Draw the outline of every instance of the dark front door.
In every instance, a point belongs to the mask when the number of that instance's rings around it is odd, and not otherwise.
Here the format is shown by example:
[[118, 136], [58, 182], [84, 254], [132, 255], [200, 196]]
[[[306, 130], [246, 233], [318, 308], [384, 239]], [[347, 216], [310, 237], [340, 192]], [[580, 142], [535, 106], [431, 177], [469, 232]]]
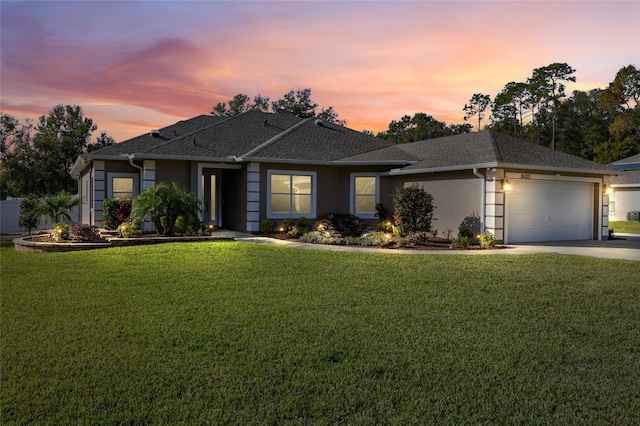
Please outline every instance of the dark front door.
[[203, 194], [202, 192], [203, 224], [206, 226], [211, 225], [220, 226], [220, 207], [219, 196], [220, 180], [218, 171], [213, 169], [203, 169], [202, 182]]

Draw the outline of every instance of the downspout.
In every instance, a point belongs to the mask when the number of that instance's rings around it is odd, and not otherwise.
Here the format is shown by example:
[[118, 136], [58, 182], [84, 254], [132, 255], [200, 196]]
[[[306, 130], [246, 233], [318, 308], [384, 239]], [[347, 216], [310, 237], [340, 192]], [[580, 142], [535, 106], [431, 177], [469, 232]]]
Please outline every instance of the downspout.
[[142, 191], [143, 176], [144, 168], [138, 165], [137, 165], [133, 162], [134, 158], [134, 154], [126, 154], [126, 155], [129, 160], [131, 166], [140, 170], [140, 174], [139, 183], [138, 193], [141, 193]]
[[480, 234], [484, 234], [485, 230], [486, 210], [486, 180], [485, 176], [479, 173], [477, 167], [473, 167], [473, 174], [477, 177], [481, 179], [481, 206], [480, 213], [481, 217], [480, 230]]

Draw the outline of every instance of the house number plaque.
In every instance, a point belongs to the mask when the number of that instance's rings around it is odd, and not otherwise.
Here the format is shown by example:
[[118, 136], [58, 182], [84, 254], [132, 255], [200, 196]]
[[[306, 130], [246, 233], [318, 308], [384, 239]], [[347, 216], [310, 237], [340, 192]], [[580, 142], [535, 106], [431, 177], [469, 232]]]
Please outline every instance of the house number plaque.
[[521, 175], [521, 179], [530, 179], [530, 174], [526, 174], [522, 173]]

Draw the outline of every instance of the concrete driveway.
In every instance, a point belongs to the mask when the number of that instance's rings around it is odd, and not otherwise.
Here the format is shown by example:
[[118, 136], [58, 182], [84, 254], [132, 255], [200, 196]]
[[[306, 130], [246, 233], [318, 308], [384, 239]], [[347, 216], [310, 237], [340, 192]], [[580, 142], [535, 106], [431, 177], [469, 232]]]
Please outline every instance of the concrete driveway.
[[640, 235], [626, 234], [616, 234], [616, 238], [612, 240], [594, 241], [567, 241], [553, 242], [531, 243], [513, 245], [514, 251], [518, 253], [538, 253], [542, 252], [579, 255], [604, 258], [633, 260], [640, 261]]
[[614, 240], [592, 241], [571, 241], [549, 242], [508, 245], [508, 248], [496, 250], [403, 250], [374, 248], [350, 246], [336, 246], [317, 244], [307, 244], [293, 241], [281, 240], [238, 233], [234, 239], [240, 241], [295, 247], [314, 250], [318, 250], [383, 253], [388, 253], [420, 255], [450, 255], [454, 254], [471, 255], [522, 254], [541, 253], [555, 253], [587, 256], [604, 258], [640, 261], [640, 235], [618, 234]]

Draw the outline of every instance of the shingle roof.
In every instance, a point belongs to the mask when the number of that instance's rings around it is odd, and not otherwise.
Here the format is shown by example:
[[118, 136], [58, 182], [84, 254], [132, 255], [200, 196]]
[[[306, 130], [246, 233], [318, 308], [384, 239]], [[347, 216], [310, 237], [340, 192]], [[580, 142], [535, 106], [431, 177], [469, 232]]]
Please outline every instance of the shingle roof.
[[636, 155], [621, 159], [615, 162], [611, 163], [611, 166], [615, 168], [625, 170], [629, 170], [640, 169], [640, 154], [636, 154]]
[[612, 185], [640, 185], [640, 170], [634, 170], [632, 171], [628, 171], [620, 172], [618, 175], [610, 177], [610, 181]]
[[613, 173], [613, 169], [605, 165], [600, 164], [572, 155], [489, 130], [463, 134], [399, 145], [399, 148], [418, 160], [417, 162], [401, 169], [400, 173], [408, 173], [413, 171], [449, 168], [468, 168], [476, 166], [492, 165], [496, 167], [518, 166], [531, 168], [552, 169], [570, 169], [601, 173]]
[[128, 140], [91, 152], [87, 157], [107, 155], [117, 155], [125, 153], [141, 152], [145, 152], [166, 142], [197, 130], [225, 120], [224, 117], [201, 115], [196, 117], [186, 120], [158, 129], [159, 133], [158, 137], [153, 137], [148, 133], [140, 135]]
[[488, 165], [492, 167], [521, 167], [566, 170], [610, 174], [614, 169], [588, 160], [488, 130], [404, 144], [395, 144], [331, 123], [313, 118], [305, 119], [287, 114], [278, 114], [251, 111], [228, 118], [202, 115], [159, 129], [159, 136], [155, 137], [146, 134], [81, 156], [87, 158], [117, 157], [123, 154], [135, 154], [136, 158], [213, 159], [220, 161], [234, 161], [239, 160], [332, 163], [380, 163], [403, 168], [394, 170], [393, 173], [412, 173], [441, 169], [465, 169]]
[[250, 154], [250, 158], [302, 161], [312, 161], [325, 162], [334, 161], [357, 154], [376, 150], [391, 146], [391, 142], [377, 138], [319, 119], [312, 118], [305, 121], [290, 131], [284, 133]]

